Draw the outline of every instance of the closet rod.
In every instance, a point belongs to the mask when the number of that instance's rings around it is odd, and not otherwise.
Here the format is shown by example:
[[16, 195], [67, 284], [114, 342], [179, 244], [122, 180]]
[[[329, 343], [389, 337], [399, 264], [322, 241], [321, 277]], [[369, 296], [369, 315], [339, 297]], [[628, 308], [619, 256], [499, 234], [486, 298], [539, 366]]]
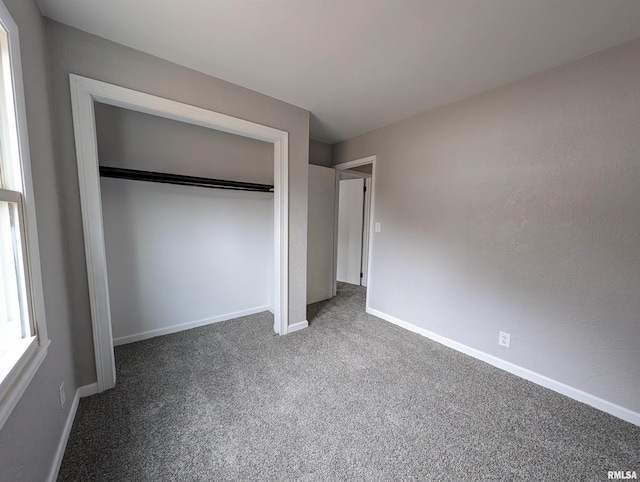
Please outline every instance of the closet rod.
[[101, 176], [105, 177], [126, 179], [153, 182], [212, 188], [220, 189], [250, 191], [257, 192], [273, 192], [273, 185], [262, 184], [207, 178], [164, 173], [121, 168], [104, 166], [99, 166], [99, 172]]

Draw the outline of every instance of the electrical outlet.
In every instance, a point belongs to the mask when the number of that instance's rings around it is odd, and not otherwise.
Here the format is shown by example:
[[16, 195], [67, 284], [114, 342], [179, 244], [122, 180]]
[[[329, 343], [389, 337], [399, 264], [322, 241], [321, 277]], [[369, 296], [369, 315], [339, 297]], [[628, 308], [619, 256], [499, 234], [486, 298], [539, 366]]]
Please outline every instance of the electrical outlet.
[[381, 224], [380, 222], [376, 222], [375, 225], [375, 232], [381, 232]]
[[498, 344], [507, 348], [511, 347], [510, 346], [510, 336], [512, 336], [508, 333], [503, 332], [499, 332], [499, 335]]
[[59, 395], [60, 409], [63, 409], [66, 401], [66, 396], [64, 388], [64, 382], [61, 382], [59, 389]]

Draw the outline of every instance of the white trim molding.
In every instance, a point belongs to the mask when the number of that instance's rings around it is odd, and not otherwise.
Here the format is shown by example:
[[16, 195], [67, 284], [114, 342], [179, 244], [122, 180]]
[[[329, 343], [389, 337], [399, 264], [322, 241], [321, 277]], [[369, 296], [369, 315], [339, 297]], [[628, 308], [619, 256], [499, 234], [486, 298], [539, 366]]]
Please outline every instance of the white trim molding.
[[289, 327], [288, 333], [291, 333], [302, 330], [308, 327], [308, 322], [307, 320], [303, 320], [303, 321], [291, 324]]
[[288, 132], [227, 115], [92, 79], [70, 74], [70, 83], [85, 249], [91, 311], [98, 391], [101, 392], [115, 386], [116, 377], [114, 359], [101, 203], [94, 105], [97, 102], [272, 143], [274, 148], [274, 330], [281, 335], [287, 334], [289, 330], [288, 321], [288, 237], [289, 177]]
[[78, 387], [75, 393], [66, 419], [52, 464], [47, 482], [55, 482], [57, 479], [68, 441], [76, 414], [79, 403], [79, 399], [96, 394], [97, 392], [97, 383], [86, 385], [87, 386]]
[[[114, 338], [114, 346], [117, 346], [144, 340], [159, 336], [170, 334], [186, 330], [237, 318], [267, 311], [270, 311], [270, 307], [266, 305], [253, 308], [208, 318], [170, 326], [168, 327], [145, 331], [140, 333]], [[291, 333], [293, 324], [288, 328]]]
[[20, 359], [24, 366], [18, 365], [14, 371], [18, 374], [11, 379], [8, 390], [1, 399], [0, 410], [0, 429], [8, 419], [13, 410], [20, 400], [47, 355], [48, 347], [51, 343], [48, 339], [44, 345], [33, 344], [29, 351]]
[[78, 387], [77, 391], [80, 398], [83, 398], [91, 396], [96, 394], [99, 393], [97, 383], [93, 383], [84, 386]]
[[372, 315], [430, 339], [448, 347], [477, 359], [522, 378], [605, 412], [640, 427], [640, 414], [623, 407], [535, 372], [445, 337], [367, 306], [366, 312]]
[[79, 403], [80, 396], [78, 388], [76, 391], [64, 426], [62, 432], [54, 457], [47, 482], [55, 482], [57, 479], [66, 448], [73, 424]]

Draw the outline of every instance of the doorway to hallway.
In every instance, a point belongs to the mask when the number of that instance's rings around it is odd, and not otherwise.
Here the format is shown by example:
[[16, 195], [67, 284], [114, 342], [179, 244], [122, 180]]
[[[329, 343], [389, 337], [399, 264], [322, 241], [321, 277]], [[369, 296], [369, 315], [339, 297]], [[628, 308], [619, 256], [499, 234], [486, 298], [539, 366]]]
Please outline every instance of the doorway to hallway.
[[337, 294], [337, 282], [366, 287], [370, 284], [370, 270], [371, 234], [375, 183], [375, 156], [370, 157], [335, 165], [336, 173], [336, 183], [334, 263], [334, 296]]
[[367, 213], [370, 202], [370, 174], [351, 171], [343, 171], [339, 173], [338, 216], [337, 245], [336, 280], [342, 282], [366, 287], [366, 279], [368, 243], [368, 218]]

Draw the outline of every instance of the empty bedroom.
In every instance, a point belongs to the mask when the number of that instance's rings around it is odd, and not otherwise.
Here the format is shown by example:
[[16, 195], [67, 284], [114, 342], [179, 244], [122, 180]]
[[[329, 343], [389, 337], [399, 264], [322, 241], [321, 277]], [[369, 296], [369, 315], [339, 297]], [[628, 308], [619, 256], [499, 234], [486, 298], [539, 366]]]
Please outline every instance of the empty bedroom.
[[180, 2], [144, 0], [0, 0], [0, 481], [471, 480], [637, 480], [640, 469], [640, 3], [635, 0], [192, 0]]

